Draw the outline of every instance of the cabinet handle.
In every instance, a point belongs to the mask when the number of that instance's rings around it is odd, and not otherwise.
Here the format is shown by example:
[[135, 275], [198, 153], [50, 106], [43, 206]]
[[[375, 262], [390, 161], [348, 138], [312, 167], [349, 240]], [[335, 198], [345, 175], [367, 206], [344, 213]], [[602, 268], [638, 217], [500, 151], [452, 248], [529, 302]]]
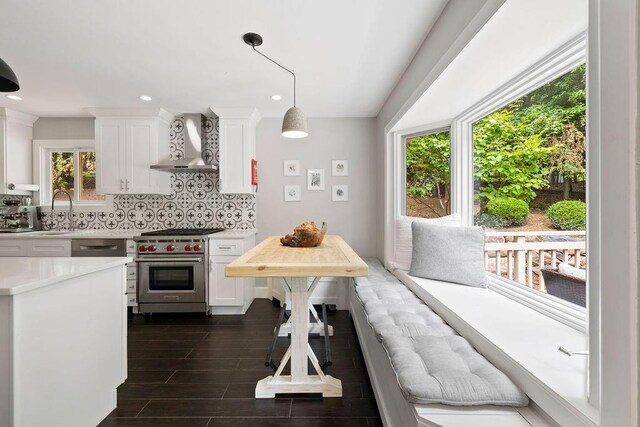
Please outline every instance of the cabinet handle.
[[128, 179], [124, 182], [126, 182], [125, 189], [127, 191], [129, 191], [129, 181]]
[[121, 179], [120, 182], [120, 190], [123, 191], [124, 189], [124, 180]]
[[229, 250], [233, 249], [233, 246], [218, 246], [218, 249], [221, 250]]

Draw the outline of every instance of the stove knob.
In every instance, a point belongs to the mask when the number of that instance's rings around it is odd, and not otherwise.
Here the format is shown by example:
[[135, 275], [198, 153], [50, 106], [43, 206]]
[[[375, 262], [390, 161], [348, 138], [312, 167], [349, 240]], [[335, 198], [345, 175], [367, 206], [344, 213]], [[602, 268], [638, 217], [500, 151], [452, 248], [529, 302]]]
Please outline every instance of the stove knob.
[[166, 251], [170, 252], [174, 251], [174, 245], [170, 244], [166, 246]]
[[148, 248], [144, 245], [140, 245], [138, 249], [140, 253], [141, 252], [145, 252], [147, 249]]
[[192, 249], [191, 245], [185, 245], [184, 249], [186, 250], [184, 251], [191, 251]]
[[199, 244], [195, 244], [197, 245], [194, 245], [193, 249], [194, 251], [199, 252], [201, 250], [201, 246]]
[[155, 252], [157, 248], [156, 247], [155, 245], [151, 245], [148, 247], [148, 251], [151, 252]]

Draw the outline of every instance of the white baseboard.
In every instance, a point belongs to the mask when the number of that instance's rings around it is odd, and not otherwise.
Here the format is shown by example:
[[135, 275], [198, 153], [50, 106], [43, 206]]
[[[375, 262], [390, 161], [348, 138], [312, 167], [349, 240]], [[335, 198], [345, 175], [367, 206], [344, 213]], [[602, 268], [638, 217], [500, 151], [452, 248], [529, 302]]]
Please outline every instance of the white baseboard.
[[259, 299], [272, 299], [272, 296], [270, 290], [268, 286], [256, 286], [254, 290], [254, 298]]

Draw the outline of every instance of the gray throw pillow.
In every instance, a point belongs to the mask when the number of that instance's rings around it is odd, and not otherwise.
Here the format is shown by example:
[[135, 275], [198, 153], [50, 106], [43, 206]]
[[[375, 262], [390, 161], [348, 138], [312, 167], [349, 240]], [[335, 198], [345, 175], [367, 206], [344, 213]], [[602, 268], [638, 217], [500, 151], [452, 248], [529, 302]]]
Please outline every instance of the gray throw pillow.
[[412, 227], [413, 244], [411, 265], [409, 274], [418, 277], [450, 282], [477, 287], [486, 287], [486, 275], [484, 263], [484, 248], [485, 236], [482, 227], [453, 227], [413, 222]]

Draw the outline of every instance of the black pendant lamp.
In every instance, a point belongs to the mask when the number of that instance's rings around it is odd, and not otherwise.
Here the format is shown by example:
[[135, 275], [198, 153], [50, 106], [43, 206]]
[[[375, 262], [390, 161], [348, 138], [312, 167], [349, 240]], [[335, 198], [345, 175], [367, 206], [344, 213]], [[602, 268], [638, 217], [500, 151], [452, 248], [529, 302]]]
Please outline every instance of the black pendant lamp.
[[0, 92], [14, 92], [19, 90], [20, 88], [17, 77], [9, 65], [0, 58]]
[[294, 86], [293, 87], [293, 106], [284, 115], [282, 127], [282, 136], [289, 138], [304, 138], [308, 136], [306, 117], [305, 116], [301, 109], [296, 106], [296, 78], [295, 73], [264, 54], [256, 49], [256, 47], [262, 45], [263, 39], [259, 34], [253, 33], [246, 33], [243, 37], [244, 42], [252, 47], [254, 51], [281, 68], [292, 74]]

